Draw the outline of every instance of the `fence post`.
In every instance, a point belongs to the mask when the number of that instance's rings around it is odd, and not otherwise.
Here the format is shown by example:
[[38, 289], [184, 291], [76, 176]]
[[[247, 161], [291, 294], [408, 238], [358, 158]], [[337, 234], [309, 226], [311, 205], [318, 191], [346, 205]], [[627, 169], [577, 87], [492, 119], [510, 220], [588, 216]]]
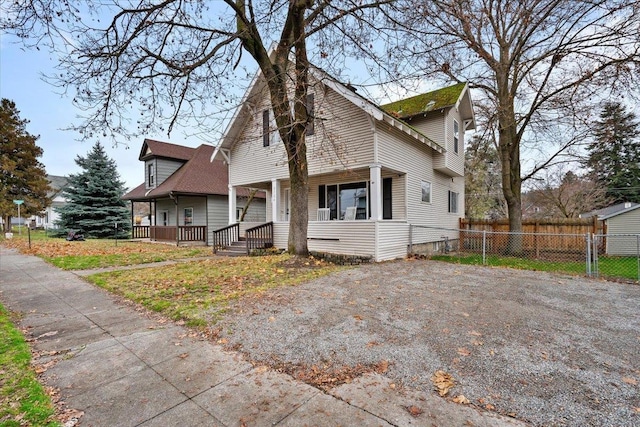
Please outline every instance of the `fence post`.
[[636, 234], [637, 244], [637, 271], [638, 275], [637, 276], [638, 280], [640, 280], [640, 234], [638, 234], [637, 236]]
[[598, 268], [598, 240], [597, 235], [592, 235], [592, 257], [593, 261], [592, 268], [592, 273], [594, 277], [598, 277], [599, 273]]
[[483, 230], [482, 250], [482, 259], [483, 265], [486, 265], [486, 230]]
[[591, 268], [591, 244], [590, 233], [586, 233], [586, 272], [588, 277], [591, 277], [592, 273]]

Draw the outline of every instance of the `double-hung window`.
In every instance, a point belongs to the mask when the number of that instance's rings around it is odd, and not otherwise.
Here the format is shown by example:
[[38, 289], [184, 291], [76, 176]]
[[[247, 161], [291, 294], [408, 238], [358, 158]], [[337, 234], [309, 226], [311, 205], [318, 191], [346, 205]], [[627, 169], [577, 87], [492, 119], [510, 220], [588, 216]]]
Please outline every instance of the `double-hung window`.
[[184, 208], [184, 225], [187, 226], [192, 225], [193, 223], [193, 208], [191, 207], [187, 207], [189, 208]]
[[459, 124], [457, 120], [454, 120], [453, 125], [453, 133], [454, 151], [457, 155], [459, 152]]
[[427, 181], [421, 181], [421, 198], [422, 202], [431, 203], [431, 199], [432, 189], [431, 183]]
[[458, 192], [448, 191], [448, 212], [451, 213], [458, 213]]
[[153, 163], [149, 163], [147, 167], [148, 171], [148, 185], [149, 187], [153, 187], [155, 184], [155, 171]]

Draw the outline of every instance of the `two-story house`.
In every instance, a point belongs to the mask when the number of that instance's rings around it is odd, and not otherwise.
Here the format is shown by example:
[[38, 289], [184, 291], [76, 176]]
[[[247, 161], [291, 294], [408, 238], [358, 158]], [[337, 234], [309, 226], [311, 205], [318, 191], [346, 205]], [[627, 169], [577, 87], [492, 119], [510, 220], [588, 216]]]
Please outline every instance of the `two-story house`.
[[[213, 230], [227, 225], [228, 218], [229, 192], [228, 172], [227, 165], [221, 160], [210, 162], [215, 147], [204, 144], [194, 148], [148, 139], [144, 139], [138, 160], [144, 162], [145, 181], [122, 197], [127, 201], [149, 203], [150, 225], [139, 225], [135, 223], [132, 207], [132, 229], [134, 238], [148, 238], [152, 240], [181, 243], [190, 242], [199, 242], [210, 245]], [[246, 206], [252, 190], [244, 188], [237, 193], [233, 203], [236, 216], [233, 221], [239, 220], [243, 215], [246, 221], [262, 222], [266, 220], [264, 193], [255, 194], [250, 204]]]
[[[464, 214], [464, 147], [465, 131], [476, 128], [468, 84], [462, 83], [379, 107], [361, 96], [352, 87], [339, 83], [315, 67], [311, 73], [313, 84], [307, 100], [307, 107], [315, 119], [306, 136], [310, 191], [308, 199], [308, 246], [310, 251], [361, 256], [380, 261], [406, 256], [410, 242], [410, 225], [456, 228]], [[240, 188], [262, 188], [266, 193], [267, 221], [273, 221], [273, 245], [286, 249], [289, 229], [290, 191], [286, 154], [277, 132], [264, 79], [258, 74], [249, 88], [212, 158], [225, 160], [229, 164], [230, 204]], [[435, 231], [436, 236], [422, 238], [440, 240], [442, 232]], [[233, 209], [230, 209], [229, 223], [234, 224]]]

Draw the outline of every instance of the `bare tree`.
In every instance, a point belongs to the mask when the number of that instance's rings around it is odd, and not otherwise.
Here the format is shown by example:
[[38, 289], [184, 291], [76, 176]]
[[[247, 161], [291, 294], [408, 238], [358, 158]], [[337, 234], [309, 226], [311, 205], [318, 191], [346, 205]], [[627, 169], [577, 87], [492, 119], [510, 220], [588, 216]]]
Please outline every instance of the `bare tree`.
[[388, 16], [385, 8], [394, 0], [286, 0], [276, 1], [248, 0], [226, 0], [219, 2], [177, 0], [104, 1], [100, 2], [41, 0], [4, 2], [0, 28], [13, 32], [33, 45], [49, 42], [63, 51], [60, 72], [53, 81], [65, 90], [74, 91], [74, 102], [89, 113], [78, 128], [87, 137], [92, 137], [96, 132], [105, 136], [127, 134], [129, 125], [135, 124], [139, 133], [166, 127], [167, 132], [185, 120], [210, 130], [221, 123], [211, 124], [210, 106], [230, 110], [235, 106], [230, 88], [238, 78], [248, 79], [243, 52], [255, 61], [266, 83], [279, 134], [285, 146], [292, 191], [288, 250], [294, 254], [307, 254], [307, 223], [308, 177], [305, 130], [311, 121], [305, 103], [309, 82], [309, 55], [328, 64], [335, 64], [340, 56], [356, 52], [361, 57], [372, 57], [374, 49], [367, 49], [382, 32], [371, 29], [383, 27], [376, 22]]
[[538, 179], [534, 181], [533, 189], [525, 194], [523, 198], [533, 207], [538, 208], [529, 216], [537, 218], [577, 218], [580, 214], [598, 209], [607, 205], [606, 187], [594, 180], [588, 176], [580, 176], [562, 166], [558, 166], [547, 170], [545, 179]]
[[[502, 172], [502, 188], [508, 207], [510, 230], [517, 232], [522, 230], [521, 192], [522, 182], [540, 170], [562, 159], [571, 147], [582, 140], [579, 135], [582, 123], [590, 118], [589, 103], [638, 86], [640, 55], [640, 4], [624, 0], [425, 0], [418, 3], [408, 1], [407, 8], [413, 12], [405, 14], [407, 20], [401, 24], [410, 30], [404, 54], [409, 50], [422, 61], [412, 61], [426, 67], [425, 73], [436, 73], [444, 78], [459, 81], [469, 81], [484, 97], [483, 102], [493, 107]], [[523, 174], [520, 153], [527, 144], [542, 149], [546, 156]], [[517, 252], [520, 246], [515, 240], [510, 250]]]

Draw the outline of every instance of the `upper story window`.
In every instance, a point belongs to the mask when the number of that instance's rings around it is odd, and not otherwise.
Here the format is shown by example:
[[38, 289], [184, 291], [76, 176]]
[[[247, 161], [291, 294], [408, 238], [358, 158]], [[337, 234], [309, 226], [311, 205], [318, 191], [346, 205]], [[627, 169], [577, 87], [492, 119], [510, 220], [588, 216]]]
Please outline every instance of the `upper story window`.
[[453, 125], [453, 131], [454, 147], [454, 151], [457, 155], [459, 152], [459, 125], [458, 121], [454, 119]]
[[268, 147], [277, 143], [280, 139], [276, 122], [274, 113], [272, 109], [267, 109], [263, 111], [262, 126], [263, 124], [263, 147]]
[[148, 171], [147, 170], [148, 176], [148, 183], [149, 187], [151, 187], [155, 185], [155, 169], [153, 163], [149, 163], [147, 167]]

